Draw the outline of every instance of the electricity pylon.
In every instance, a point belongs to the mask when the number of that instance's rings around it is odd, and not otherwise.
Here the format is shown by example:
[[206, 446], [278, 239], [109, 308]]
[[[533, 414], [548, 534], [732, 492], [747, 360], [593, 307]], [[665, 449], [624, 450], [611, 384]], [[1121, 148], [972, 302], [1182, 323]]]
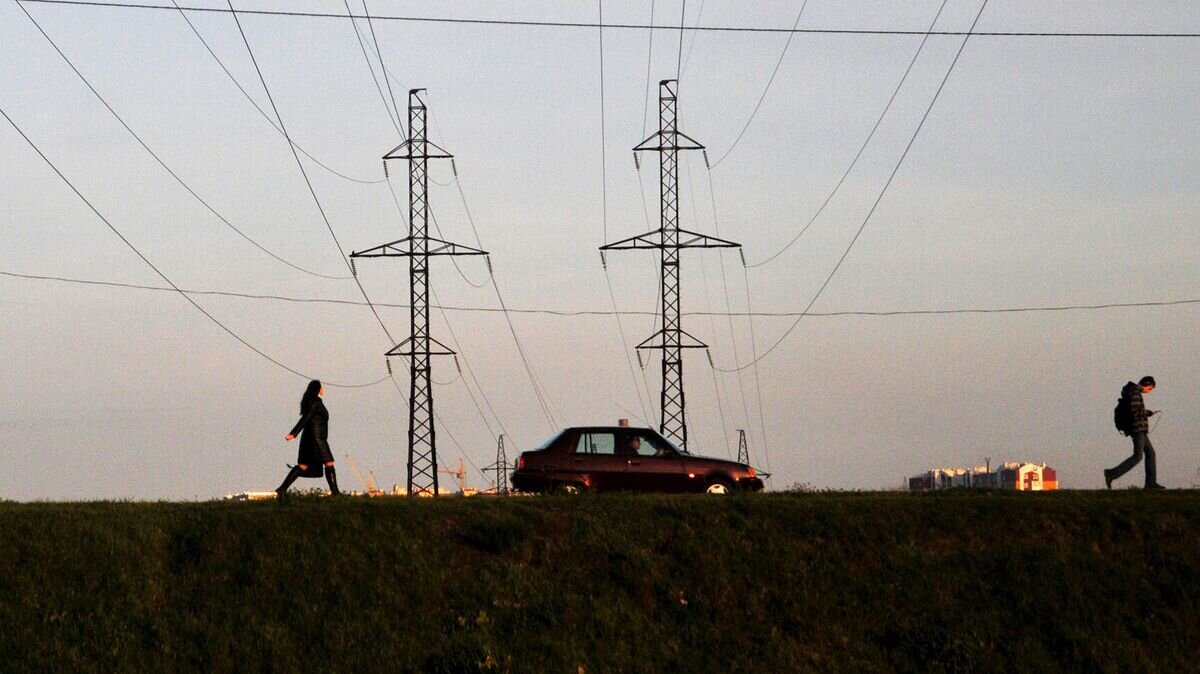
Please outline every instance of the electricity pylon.
[[497, 495], [508, 495], [510, 491], [508, 481], [508, 468], [504, 438], [502, 433], [498, 438], [495, 462], [491, 465], [484, 468], [485, 471], [494, 470], [495, 474], [495, 489]]
[[659, 153], [660, 175], [660, 229], [602, 246], [601, 250], [659, 249], [661, 253], [661, 329], [638, 345], [636, 349], [657, 349], [662, 351], [662, 378], [660, 432], [686, 451], [687, 439], [683, 376], [682, 350], [708, 347], [681, 328], [680, 263], [679, 250], [685, 248], [734, 248], [740, 244], [681, 229], [679, 225], [678, 196], [678, 151], [683, 150], [703, 150], [704, 146], [677, 129], [677, 80], [661, 80], [660, 85], [660, 130], [632, 149], [636, 152], [654, 151]]
[[449, 159], [453, 156], [426, 138], [426, 107], [421, 97], [422, 88], [409, 91], [409, 139], [382, 157], [385, 163], [390, 160], [407, 160], [409, 167], [409, 237], [351, 254], [350, 258], [369, 257], [408, 257], [410, 266], [410, 304], [411, 332], [409, 337], [386, 353], [386, 357], [405, 356], [410, 357], [410, 381], [407, 486], [410, 497], [425, 493], [436, 496], [438, 492], [438, 468], [434, 424], [431, 358], [436, 355], [453, 355], [454, 351], [432, 338], [429, 329], [429, 281], [428, 258], [432, 256], [463, 255], [487, 255], [485, 251], [428, 237], [428, 183], [427, 164], [430, 159]]
[[747, 440], [746, 437], [745, 430], [741, 429], [738, 429], [738, 455], [737, 462], [743, 464], [750, 465], [750, 460]]

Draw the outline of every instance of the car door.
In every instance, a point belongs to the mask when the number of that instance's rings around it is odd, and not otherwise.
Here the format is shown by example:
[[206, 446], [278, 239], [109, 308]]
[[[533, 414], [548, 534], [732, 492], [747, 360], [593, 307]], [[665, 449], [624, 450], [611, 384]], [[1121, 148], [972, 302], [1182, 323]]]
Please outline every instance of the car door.
[[608, 491], [625, 488], [624, 483], [626, 465], [625, 458], [617, 455], [617, 443], [615, 435], [612, 431], [599, 429], [595, 430], [580, 430], [574, 450], [569, 457], [570, 471], [577, 481], [585, 485], [588, 489], [598, 491]]
[[683, 459], [672, 447], [656, 434], [633, 430], [629, 432], [625, 441], [627, 474], [626, 481], [631, 489], [660, 492], [683, 492], [691, 489]]

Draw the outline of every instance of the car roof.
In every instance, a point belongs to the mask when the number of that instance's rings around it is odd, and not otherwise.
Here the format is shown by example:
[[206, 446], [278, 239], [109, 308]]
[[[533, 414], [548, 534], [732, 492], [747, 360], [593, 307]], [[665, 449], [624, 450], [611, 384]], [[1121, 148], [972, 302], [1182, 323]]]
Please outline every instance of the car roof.
[[659, 433], [652, 429], [643, 427], [621, 426], [578, 426], [576, 427], [566, 427], [563, 431], [584, 431], [597, 432], [601, 431], [622, 432], [636, 431], [641, 432], [647, 432], [657, 434]]

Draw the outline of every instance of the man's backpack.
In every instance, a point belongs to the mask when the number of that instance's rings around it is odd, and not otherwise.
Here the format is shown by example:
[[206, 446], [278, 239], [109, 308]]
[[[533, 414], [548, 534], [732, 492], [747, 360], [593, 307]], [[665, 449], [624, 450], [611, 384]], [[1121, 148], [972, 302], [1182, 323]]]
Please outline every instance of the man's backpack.
[[1124, 435], [1129, 435], [1134, 422], [1132, 408], [1130, 398], [1126, 396], [1121, 396], [1118, 401], [1113, 411], [1113, 419], [1116, 429]]

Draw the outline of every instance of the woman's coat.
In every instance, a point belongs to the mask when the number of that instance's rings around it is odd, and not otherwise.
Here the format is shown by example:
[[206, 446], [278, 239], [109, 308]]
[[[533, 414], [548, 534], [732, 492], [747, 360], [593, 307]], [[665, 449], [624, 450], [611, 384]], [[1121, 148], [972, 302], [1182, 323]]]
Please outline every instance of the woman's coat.
[[320, 466], [328, 462], [334, 461], [328, 442], [328, 424], [329, 414], [321, 399], [317, 397], [304, 411], [299, 421], [292, 430], [291, 434], [300, 438], [297, 463], [311, 467]]

